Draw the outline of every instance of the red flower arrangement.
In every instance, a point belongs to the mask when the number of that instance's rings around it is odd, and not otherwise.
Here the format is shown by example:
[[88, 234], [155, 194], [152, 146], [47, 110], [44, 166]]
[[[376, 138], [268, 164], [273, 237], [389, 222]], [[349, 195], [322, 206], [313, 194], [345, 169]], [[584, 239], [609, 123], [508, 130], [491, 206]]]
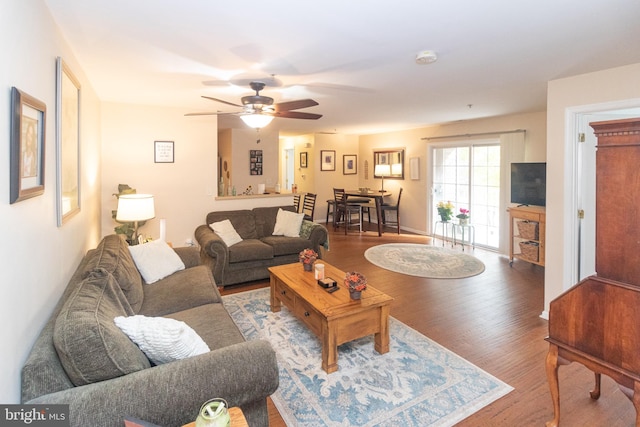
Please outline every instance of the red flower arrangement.
[[345, 276], [344, 283], [348, 288], [350, 292], [357, 292], [364, 291], [367, 286], [367, 280], [365, 276], [360, 273], [356, 272], [347, 272]]
[[318, 256], [318, 255], [313, 249], [307, 248], [305, 249], [299, 253], [299, 260], [304, 264], [312, 264], [317, 260]]

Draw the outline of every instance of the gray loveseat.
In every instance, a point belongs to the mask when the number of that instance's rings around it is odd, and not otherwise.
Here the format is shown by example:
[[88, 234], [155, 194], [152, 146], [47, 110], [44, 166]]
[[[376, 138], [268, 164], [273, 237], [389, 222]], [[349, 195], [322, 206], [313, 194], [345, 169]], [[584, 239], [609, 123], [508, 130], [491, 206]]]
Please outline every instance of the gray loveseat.
[[[198, 251], [193, 248], [175, 248], [186, 267], [155, 283], [145, 284], [136, 267], [125, 240], [116, 235], [105, 236], [96, 249], [88, 252], [75, 272], [48, 322], [37, 339], [22, 371], [22, 404], [69, 404], [71, 426], [122, 426], [125, 416], [141, 419], [163, 426], [180, 426], [195, 420], [202, 403], [213, 397], [224, 397], [231, 406], [240, 406], [251, 426], [269, 426], [266, 399], [279, 385], [277, 362], [271, 345], [265, 341], [246, 342], [221, 302], [221, 298], [208, 267], [200, 265]], [[112, 322], [114, 317], [134, 314], [167, 317], [183, 321], [196, 331], [212, 350], [207, 353], [153, 367], [144, 353]]]
[[[197, 227], [195, 236], [200, 246], [201, 263], [210, 267], [218, 286], [224, 286], [268, 278], [269, 274], [268, 267], [296, 262], [301, 251], [307, 248], [313, 248], [322, 258], [321, 247], [328, 245], [328, 231], [323, 225], [303, 220], [299, 237], [272, 236], [279, 209], [295, 212], [293, 206], [282, 206], [280, 207], [261, 207], [250, 210], [221, 211], [207, 213], [206, 223]], [[208, 225], [228, 219], [243, 240], [229, 247]]]

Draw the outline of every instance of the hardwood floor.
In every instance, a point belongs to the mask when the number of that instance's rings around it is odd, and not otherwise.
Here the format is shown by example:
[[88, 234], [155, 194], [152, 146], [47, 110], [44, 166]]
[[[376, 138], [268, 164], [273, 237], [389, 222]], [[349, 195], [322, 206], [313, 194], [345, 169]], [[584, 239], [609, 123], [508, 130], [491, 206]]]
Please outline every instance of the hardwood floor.
[[[381, 237], [371, 231], [361, 233], [351, 232], [346, 237], [342, 232], [334, 233], [330, 230], [330, 251], [325, 253], [324, 259], [343, 270], [357, 270], [366, 275], [372, 285], [395, 298], [391, 308], [391, 315], [515, 388], [512, 392], [457, 424], [466, 427], [491, 426], [542, 426], [554, 416], [545, 370], [547, 322], [539, 317], [543, 310], [544, 292], [544, 268], [517, 260], [511, 268], [507, 257], [482, 249], [466, 250], [483, 261], [486, 266], [485, 272], [477, 276], [460, 280], [416, 278], [384, 270], [366, 261], [363, 254], [366, 249], [379, 244], [400, 242], [431, 243], [430, 237], [405, 234], [386, 233]], [[585, 426], [619, 427], [635, 425], [635, 409], [610, 378], [602, 376], [602, 395], [596, 402], [588, 396], [594, 382], [594, 375], [581, 365], [575, 363], [559, 369], [562, 427]], [[268, 281], [225, 288], [223, 295], [269, 285]], [[280, 427], [286, 425], [269, 399], [270, 427]], [[442, 245], [442, 240], [435, 240], [435, 244]]]

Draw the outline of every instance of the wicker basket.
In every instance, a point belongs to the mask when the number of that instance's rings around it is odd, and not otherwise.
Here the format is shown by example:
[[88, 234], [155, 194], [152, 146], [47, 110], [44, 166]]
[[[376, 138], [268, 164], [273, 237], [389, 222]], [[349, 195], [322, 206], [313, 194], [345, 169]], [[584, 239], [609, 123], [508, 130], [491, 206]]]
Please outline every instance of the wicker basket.
[[520, 249], [521, 253], [521, 257], [527, 260], [537, 262], [539, 259], [539, 248], [538, 243], [534, 242], [527, 241], [525, 242], [519, 242]]
[[525, 239], [534, 240], [538, 240], [538, 230], [539, 224], [538, 222], [524, 221], [517, 221], [517, 225], [519, 233], [519, 237]]

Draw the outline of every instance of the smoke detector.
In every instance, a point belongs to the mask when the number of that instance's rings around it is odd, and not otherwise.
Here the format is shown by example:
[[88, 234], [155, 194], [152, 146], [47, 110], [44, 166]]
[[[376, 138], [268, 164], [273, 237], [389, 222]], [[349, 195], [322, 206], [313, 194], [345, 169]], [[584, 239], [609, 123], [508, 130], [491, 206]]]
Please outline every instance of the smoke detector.
[[426, 50], [417, 53], [415, 62], [420, 65], [429, 64], [435, 62], [437, 59], [437, 55], [434, 51]]

